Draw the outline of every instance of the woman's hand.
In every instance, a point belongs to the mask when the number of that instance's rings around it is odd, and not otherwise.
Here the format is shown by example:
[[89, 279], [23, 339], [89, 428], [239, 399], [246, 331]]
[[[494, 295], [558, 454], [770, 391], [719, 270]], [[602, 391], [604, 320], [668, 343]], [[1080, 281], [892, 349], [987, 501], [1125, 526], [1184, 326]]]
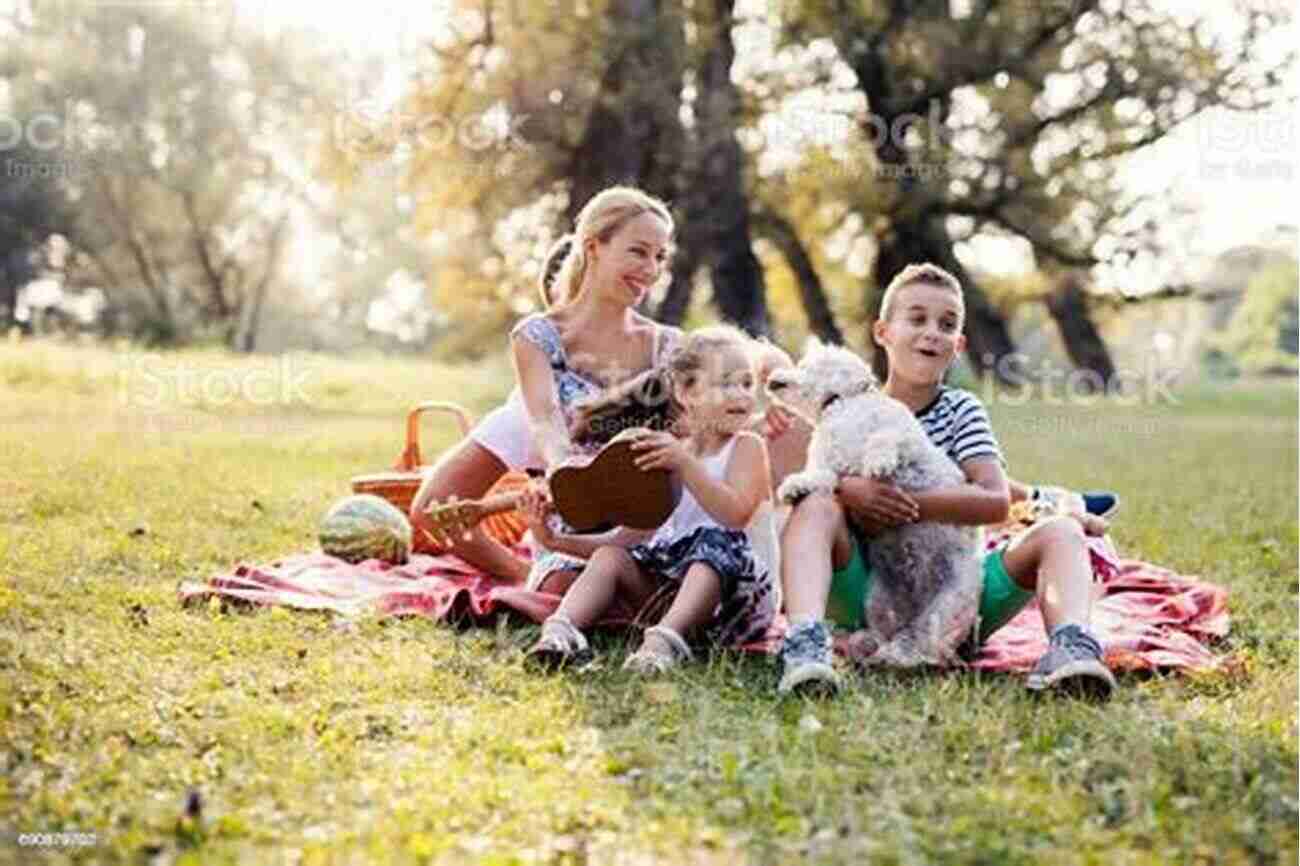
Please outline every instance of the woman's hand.
[[669, 433], [653, 431], [647, 431], [632, 437], [631, 449], [638, 454], [634, 460], [635, 465], [643, 471], [662, 469], [673, 471], [681, 471], [693, 458], [685, 446], [685, 442]]
[[868, 535], [878, 534], [882, 530], [914, 522], [920, 517], [919, 508], [914, 498], [891, 484], [874, 479], [860, 476], [849, 476], [840, 480], [837, 492], [840, 501], [855, 523], [859, 524]]
[[535, 482], [529, 484], [521, 493], [516, 507], [533, 535], [535, 541], [543, 546], [549, 546], [548, 542], [553, 541], [554, 536], [549, 527], [547, 518], [554, 509], [548, 490], [544, 483]]

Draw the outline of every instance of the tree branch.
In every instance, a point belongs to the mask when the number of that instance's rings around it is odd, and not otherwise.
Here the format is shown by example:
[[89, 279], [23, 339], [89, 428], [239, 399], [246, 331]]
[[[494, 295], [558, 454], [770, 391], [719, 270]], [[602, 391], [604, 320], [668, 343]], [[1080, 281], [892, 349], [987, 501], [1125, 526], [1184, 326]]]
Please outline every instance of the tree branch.
[[889, 114], [894, 117], [904, 114], [922, 113], [930, 101], [950, 93], [957, 88], [989, 80], [1002, 71], [1012, 72], [1021, 70], [1065, 28], [1071, 25], [1085, 13], [1096, 8], [1100, 0], [1075, 0], [1065, 14], [1042, 27], [1025, 43], [1021, 50], [1007, 54], [998, 53], [950, 77], [933, 83], [930, 87], [901, 105], [891, 107]]

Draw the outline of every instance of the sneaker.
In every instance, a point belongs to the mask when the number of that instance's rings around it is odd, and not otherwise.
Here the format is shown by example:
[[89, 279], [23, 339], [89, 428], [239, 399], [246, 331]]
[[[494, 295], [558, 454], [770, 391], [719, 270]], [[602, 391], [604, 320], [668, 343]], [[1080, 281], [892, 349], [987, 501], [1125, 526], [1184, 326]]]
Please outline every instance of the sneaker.
[[833, 667], [831, 634], [828, 626], [822, 621], [808, 621], [792, 625], [786, 635], [780, 651], [780, 655], [783, 671], [778, 687], [780, 694], [797, 693], [803, 695], [833, 695], [840, 687], [839, 677]]
[[1085, 510], [1090, 514], [1107, 519], [1118, 509], [1120, 502], [1118, 495], [1109, 491], [1082, 492], [1081, 496], [1084, 502]]
[[1105, 701], [1117, 685], [1114, 677], [1102, 660], [1102, 647], [1095, 637], [1078, 625], [1071, 624], [1057, 627], [1051, 635], [1048, 651], [1039, 659], [1026, 681], [1027, 688], [1034, 691], [1052, 689]]
[[585, 636], [566, 616], [556, 613], [543, 622], [540, 639], [526, 652], [525, 663], [532, 668], [555, 670], [590, 658], [591, 652]]

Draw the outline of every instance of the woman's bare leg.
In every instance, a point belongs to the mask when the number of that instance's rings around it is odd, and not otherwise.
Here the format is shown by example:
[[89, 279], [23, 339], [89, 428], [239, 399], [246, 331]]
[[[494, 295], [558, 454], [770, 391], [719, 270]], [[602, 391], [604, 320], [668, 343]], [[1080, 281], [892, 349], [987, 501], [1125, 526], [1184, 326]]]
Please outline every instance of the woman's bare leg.
[[[491, 451], [472, 439], [468, 439], [442, 457], [425, 478], [413, 501], [409, 515], [413, 528], [418, 533], [432, 528], [430, 520], [424, 511], [431, 503], [443, 501], [454, 495], [461, 499], [478, 499], [506, 472], [507, 467]], [[467, 539], [458, 535], [449, 551], [469, 563], [491, 574], [516, 582], [524, 582], [529, 570], [529, 563], [517, 557], [479, 528], [474, 528]]]

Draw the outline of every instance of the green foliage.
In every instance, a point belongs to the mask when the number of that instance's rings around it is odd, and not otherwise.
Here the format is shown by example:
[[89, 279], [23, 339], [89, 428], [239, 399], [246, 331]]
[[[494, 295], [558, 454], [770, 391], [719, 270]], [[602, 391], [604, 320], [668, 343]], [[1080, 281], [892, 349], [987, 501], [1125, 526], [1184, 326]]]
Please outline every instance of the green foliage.
[[1295, 260], [1272, 264], [1251, 278], [1246, 287], [1245, 295], [1224, 332], [1210, 338], [1210, 349], [1223, 353], [1244, 373], [1295, 373], [1300, 367], [1297, 357], [1297, 292], [1300, 288], [1300, 271]]
[[[308, 405], [189, 405], [170, 392], [148, 402], [128, 378], [138, 367], [108, 351], [29, 343], [0, 347], [0, 456], [0, 806], [0, 862], [347, 863], [1101, 863], [1296, 862], [1297, 394], [1293, 383], [1183, 391], [1174, 405], [1011, 405], [993, 398], [989, 407], [1017, 477], [1084, 487], [1113, 486], [1126, 498], [1114, 532], [1120, 550], [1229, 587], [1234, 628], [1218, 649], [1237, 663], [1228, 672], [1200, 677], [1128, 676], [1107, 708], [1029, 696], [1016, 676], [971, 673], [871, 676], [831, 703], [778, 700], [770, 658], [721, 656], [654, 683], [621, 673], [622, 639], [601, 639], [602, 666], [580, 675], [537, 676], [523, 670], [519, 654], [537, 632], [511, 624], [461, 631], [420, 620], [339, 622], [310, 612], [177, 604], [176, 583], [314, 546], [319, 517], [354, 475], [390, 465], [401, 444], [403, 412], [417, 400], [452, 397], [481, 411], [504, 397], [510, 379], [504, 365], [457, 369], [407, 361], [302, 359], [312, 369]], [[152, 356], [156, 365], [246, 375], [275, 360], [186, 351]], [[17, 832], [93, 832], [94, 847], [39, 852], [14, 846]], [[431, 423], [424, 441], [426, 460], [453, 441], [452, 431]], [[191, 789], [202, 794], [198, 817], [183, 813]]]

